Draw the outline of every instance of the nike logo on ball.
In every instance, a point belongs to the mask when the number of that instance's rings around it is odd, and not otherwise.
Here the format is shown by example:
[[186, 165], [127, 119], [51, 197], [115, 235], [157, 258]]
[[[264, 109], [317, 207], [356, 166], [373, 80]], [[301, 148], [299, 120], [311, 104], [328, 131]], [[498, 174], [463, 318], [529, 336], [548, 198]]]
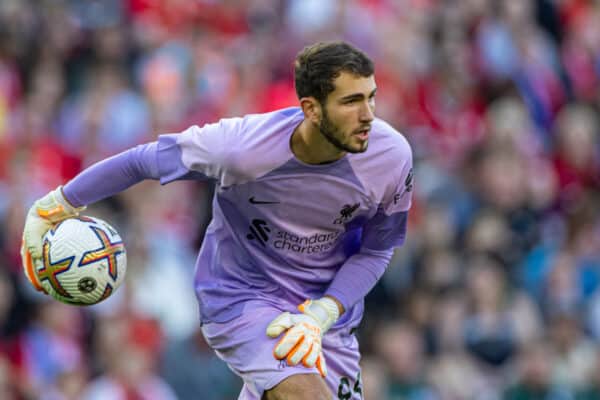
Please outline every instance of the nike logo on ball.
[[252, 204], [278, 204], [281, 202], [275, 201], [264, 201], [256, 200], [253, 195], [252, 197], [249, 198], [249, 202]]

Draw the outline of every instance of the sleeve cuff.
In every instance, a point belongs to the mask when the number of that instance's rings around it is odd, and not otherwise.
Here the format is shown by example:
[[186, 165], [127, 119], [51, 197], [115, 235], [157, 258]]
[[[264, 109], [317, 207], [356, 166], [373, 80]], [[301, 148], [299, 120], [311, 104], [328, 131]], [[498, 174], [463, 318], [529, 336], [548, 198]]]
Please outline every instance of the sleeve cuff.
[[340, 302], [344, 308], [345, 312], [347, 312], [352, 306], [349, 302], [344, 293], [343, 293], [335, 288], [330, 288], [325, 292], [324, 296], [330, 296], [334, 298]]

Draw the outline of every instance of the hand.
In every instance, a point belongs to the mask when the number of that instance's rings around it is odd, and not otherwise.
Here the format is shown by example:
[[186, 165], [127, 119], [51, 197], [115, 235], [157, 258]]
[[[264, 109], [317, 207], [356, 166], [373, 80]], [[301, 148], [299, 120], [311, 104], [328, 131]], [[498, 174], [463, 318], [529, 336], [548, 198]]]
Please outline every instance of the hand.
[[277, 317], [267, 326], [267, 335], [273, 338], [278, 337], [282, 332], [287, 331], [274, 348], [274, 357], [280, 360], [285, 358], [289, 365], [296, 365], [301, 362], [306, 367], [316, 367], [324, 378], [327, 374], [326, 362], [322, 353], [322, 335], [339, 319], [339, 309], [337, 304], [332, 298], [324, 297], [317, 300], [308, 300], [298, 307], [302, 314], [294, 314], [285, 311]]
[[46, 233], [54, 224], [70, 217], [77, 216], [85, 207], [76, 208], [67, 201], [62, 192], [62, 186], [58, 188], [37, 200], [29, 210], [26, 218], [22, 240], [21, 250], [21, 254], [24, 271], [26, 276], [33, 286], [40, 291], [44, 291], [35, 273], [35, 266], [42, 264], [42, 257], [43, 237]]

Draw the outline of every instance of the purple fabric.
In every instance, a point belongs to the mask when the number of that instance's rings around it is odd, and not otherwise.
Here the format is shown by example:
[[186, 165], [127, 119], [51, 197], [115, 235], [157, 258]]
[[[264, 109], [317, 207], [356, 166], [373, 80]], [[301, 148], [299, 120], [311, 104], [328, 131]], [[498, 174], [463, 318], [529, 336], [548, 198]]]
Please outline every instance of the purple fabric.
[[216, 184], [213, 218], [207, 230], [197, 259], [194, 282], [202, 323], [231, 321], [242, 313], [247, 302], [252, 300], [273, 301], [291, 312], [307, 298], [317, 298], [327, 294], [339, 299], [347, 310], [333, 328], [351, 328], [357, 326], [363, 314], [363, 298], [382, 275], [392, 255], [391, 248], [403, 242], [406, 229], [406, 211], [410, 208], [412, 184], [411, 176], [412, 152], [406, 139], [382, 120], [375, 120], [372, 126], [369, 150], [363, 153], [349, 154], [330, 164], [309, 165], [298, 160], [290, 149], [290, 138], [304, 117], [301, 109], [293, 108], [220, 121], [202, 126], [193, 126], [178, 134], [161, 135], [157, 143], [140, 146], [90, 167], [65, 186], [65, 196], [76, 205], [89, 204], [115, 194], [144, 179], [160, 179], [162, 184], [181, 179], [214, 179]]
[[63, 192], [67, 200], [73, 205], [77, 207], [93, 203], [116, 194], [145, 179], [159, 179], [159, 172], [157, 162], [157, 142], [153, 142], [137, 146], [131, 149], [99, 162], [86, 169], [69, 182], [63, 188]]
[[177, 142], [177, 134], [169, 134], [165, 135], [160, 135], [157, 148], [157, 157], [159, 169], [160, 181], [163, 185], [177, 180], [194, 179], [198, 179], [202, 180], [207, 178], [204, 174], [195, 171], [191, 171], [181, 162], [182, 151]]
[[354, 255], [349, 258], [340, 269], [325, 294], [334, 297], [343, 305], [345, 310], [349, 310], [366, 296], [383, 274], [393, 254], [393, 250], [371, 250], [363, 248], [360, 253]]
[[398, 212], [387, 216], [380, 208], [377, 212], [366, 224], [363, 231], [362, 245], [367, 248], [373, 250], [386, 250], [395, 247], [401, 246], [404, 242], [407, 224], [408, 212]]
[[[238, 400], [258, 400], [262, 398], [264, 391], [270, 389], [289, 376], [299, 374], [319, 374], [316, 368], [307, 368], [302, 365], [290, 366], [284, 361], [278, 361], [273, 356], [273, 349], [280, 338], [270, 338], [265, 333], [267, 325], [282, 312], [288, 310], [277, 305], [254, 300], [246, 301], [243, 312], [239, 317], [224, 323], [208, 323], [201, 325], [202, 332], [208, 344], [216, 351], [217, 355], [227, 363], [234, 372], [244, 380], [244, 386]], [[352, 390], [360, 375], [360, 356], [358, 342], [355, 335], [349, 333], [350, 329], [332, 329], [325, 333], [322, 342], [322, 350], [326, 361], [328, 372], [325, 382], [333, 394], [344, 393], [343, 399], [357, 400], [362, 398], [358, 392]]]
[[336, 176], [343, 180], [351, 183], [364, 190], [364, 186], [357, 177], [352, 167], [346, 158], [341, 159], [336, 162], [328, 164], [312, 165], [303, 163], [296, 158], [290, 158], [286, 163], [270, 172], [261, 178], [266, 178], [280, 176], [292, 176], [306, 173], [308, 169], [311, 173], [319, 175], [327, 175]]
[[387, 217], [380, 209], [366, 224], [363, 231], [361, 252], [350, 257], [338, 272], [334, 280], [325, 294], [335, 297], [347, 310], [366, 296], [383, 274], [393, 254], [392, 248], [401, 246], [404, 241], [407, 224], [407, 212], [399, 212]]

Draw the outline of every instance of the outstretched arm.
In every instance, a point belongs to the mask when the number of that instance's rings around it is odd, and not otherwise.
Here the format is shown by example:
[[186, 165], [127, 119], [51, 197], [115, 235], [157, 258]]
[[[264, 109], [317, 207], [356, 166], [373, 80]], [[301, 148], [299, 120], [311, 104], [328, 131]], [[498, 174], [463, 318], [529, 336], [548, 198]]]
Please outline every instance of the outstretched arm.
[[145, 179], [158, 179], [159, 175], [157, 159], [157, 141], [147, 144], [141, 145], [99, 162], [86, 169], [63, 187], [63, 194], [72, 206], [78, 207], [91, 204], [120, 192]]
[[160, 180], [161, 185], [175, 180], [190, 179], [206, 180], [211, 179], [219, 179], [223, 170], [224, 155], [230, 146], [228, 142], [233, 123], [223, 120], [218, 123], [206, 125], [202, 127], [193, 126], [179, 134], [161, 135], [158, 141], [138, 146], [93, 165], [78, 175], [64, 187], [64, 196], [75, 206], [88, 205], [118, 193], [139, 182], [146, 179]]
[[208, 124], [201, 128], [194, 126], [179, 134], [161, 135], [158, 141], [138, 146], [92, 165], [63, 187], [59, 187], [35, 202], [28, 212], [25, 223], [21, 252], [25, 273], [34, 286], [39, 289], [34, 275], [35, 265], [40, 265], [41, 259], [43, 236], [54, 224], [67, 218], [75, 216], [88, 205], [118, 193], [145, 179], [160, 179], [161, 184], [182, 179], [218, 179], [222, 170], [223, 150], [227, 149], [228, 125], [225, 121], [215, 124]]
[[156, 158], [157, 142], [141, 145], [95, 164], [81, 173], [64, 187], [59, 187], [35, 202], [29, 211], [25, 223], [21, 252], [25, 274], [36, 289], [40, 290], [41, 286], [35, 276], [35, 265], [41, 264], [42, 248], [42, 239], [45, 233], [56, 223], [67, 218], [78, 215], [87, 205], [115, 194], [145, 179], [158, 179], [158, 170]]

